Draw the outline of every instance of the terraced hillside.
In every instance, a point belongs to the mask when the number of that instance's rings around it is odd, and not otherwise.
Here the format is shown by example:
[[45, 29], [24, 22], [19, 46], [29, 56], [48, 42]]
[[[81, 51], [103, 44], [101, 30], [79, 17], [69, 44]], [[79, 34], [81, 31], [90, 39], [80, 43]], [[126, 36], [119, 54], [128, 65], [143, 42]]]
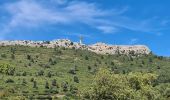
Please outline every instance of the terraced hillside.
[[73, 99], [80, 99], [84, 90], [89, 87], [93, 83], [94, 77], [97, 71], [101, 68], [107, 69], [115, 74], [121, 74], [125, 75], [131, 72], [138, 72], [153, 73], [159, 76], [154, 82], [154, 87], [158, 88], [161, 92], [163, 89], [166, 93], [162, 92], [165, 98], [169, 99], [168, 98], [170, 95], [170, 58], [160, 57], [152, 54], [136, 56], [135, 54], [129, 55], [122, 55], [118, 54], [114, 55], [104, 55], [96, 54], [92, 52], [85, 50], [74, 49], [70, 49], [62, 47], [51, 48], [39, 47], [15, 46], [1, 46], [0, 49], [0, 98], [3, 100], [20, 100], [31, 99], [29, 100], [40, 99], [42, 100], [47, 99], [64, 99], [68, 100]]

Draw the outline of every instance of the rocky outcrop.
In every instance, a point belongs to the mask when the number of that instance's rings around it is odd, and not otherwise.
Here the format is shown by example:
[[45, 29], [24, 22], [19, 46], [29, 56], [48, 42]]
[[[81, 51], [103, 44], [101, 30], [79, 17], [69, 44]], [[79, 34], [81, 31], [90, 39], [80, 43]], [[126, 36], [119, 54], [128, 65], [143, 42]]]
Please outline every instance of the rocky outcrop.
[[97, 44], [90, 45], [88, 49], [93, 52], [95, 52], [99, 54], [112, 54], [110, 55], [117, 54], [133, 54], [131, 55], [136, 54], [149, 54], [151, 52], [149, 48], [147, 46], [143, 45], [108, 45], [104, 43], [95, 43]]
[[38, 47], [45, 47], [49, 48], [62, 47], [69, 48], [82, 49], [86, 49], [90, 51], [94, 52], [98, 54], [112, 54], [110, 55], [119, 54], [149, 54], [151, 51], [150, 50], [147, 46], [143, 45], [110, 45], [103, 43], [98, 43], [91, 45], [86, 45], [75, 42], [73, 42], [67, 39], [57, 39], [59, 40], [49, 41], [0, 41], [0, 46], [12, 46], [19, 45], [23, 46]]

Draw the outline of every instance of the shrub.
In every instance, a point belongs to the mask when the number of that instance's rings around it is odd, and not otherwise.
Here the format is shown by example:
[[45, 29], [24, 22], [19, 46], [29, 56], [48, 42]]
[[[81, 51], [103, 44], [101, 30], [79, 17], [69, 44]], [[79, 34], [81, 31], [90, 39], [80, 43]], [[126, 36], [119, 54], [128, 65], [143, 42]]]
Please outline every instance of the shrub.
[[14, 83], [14, 80], [13, 80], [9, 78], [9, 79], [6, 80], [5, 83]]
[[57, 86], [57, 84], [56, 79], [53, 79], [52, 82], [52, 86]]
[[155, 74], [147, 73], [129, 73], [128, 75], [118, 74], [111, 73], [109, 70], [104, 69], [100, 69], [98, 73], [96, 74], [95, 79], [92, 86], [91, 86], [84, 91], [84, 98], [91, 100], [98, 100], [99, 97], [102, 100], [130, 100], [132, 99], [137, 100], [141, 99], [142, 100], [160, 100], [160, 97], [157, 95], [161, 95], [160, 94], [157, 89], [154, 89], [152, 83], [152, 81], [156, 79], [156, 75]]
[[30, 60], [31, 60], [31, 55], [27, 55], [27, 59]]
[[15, 60], [13, 59], [15, 59], [15, 55], [13, 54], [11, 54], [11, 59]]
[[30, 78], [32, 79], [29, 81], [34, 82], [34, 78]]
[[28, 66], [32, 66], [32, 64], [30, 63], [28, 63]]
[[78, 71], [78, 66], [76, 64], [74, 67], [75, 71]]
[[32, 58], [31, 57], [31, 62], [34, 63], [35, 63], [34, 59]]
[[14, 75], [15, 70], [14, 66], [13, 68], [10, 64], [0, 64], [0, 73], [6, 74], [9, 75]]
[[59, 92], [57, 88], [51, 87], [49, 91], [50, 93], [54, 94], [58, 94]]
[[28, 74], [24, 71], [22, 74], [22, 76], [26, 76]]
[[37, 85], [37, 83], [34, 79], [33, 84], [33, 88], [38, 88]]
[[8, 56], [5, 54], [1, 54], [2, 59], [3, 58], [6, 58]]
[[72, 77], [74, 78], [74, 82], [79, 83], [79, 80], [77, 76]]
[[27, 83], [25, 79], [22, 80], [22, 85], [24, 85], [24, 87]]
[[51, 78], [52, 74], [53, 73], [49, 72], [47, 73], [47, 77]]
[[62, 85], [63, 91], [66, 92], [68, 91], [68, 83], [67, 82], [63, 82]]
[[50, 68], [50, 65], [49, 64], [45, 64], [44, 67], [45, 68]]
[[42, 70], [41, 70], [38, 72], [38, 76], [43, 76], [44, 75], [44, 71]]
[[45, 86], [46, 89], [49, 89], [49, 85], [48, 81], [46, 81]]
[[167, 98], [170, 98], [170, 88], [167, 88], [164, 92], [164, 96]]
[[73, 94], [77, 94], [78, 90], [78, 88], [73, 85], [70, 85], [70, 92]]
[[89, 60], [89, 58], [86, 54], [85, 59], [85, 60]]
[[52, 62], [53, 61], [52, 58], [49, 58], [49, 62]]
[[92, 69], [91, 66], [88, 66], [88, 70], [90, 71]]
[[76, 72], [74, 68], [71, 68], [69, 71], [69, 73], [74, 75], [75, 73], [76, 75]]
[[75, 43], [71, 42], [70, 45], [73, 45]]
[[111, 65], [114, 66], [115, 65], [114, 62], [111, 62]]

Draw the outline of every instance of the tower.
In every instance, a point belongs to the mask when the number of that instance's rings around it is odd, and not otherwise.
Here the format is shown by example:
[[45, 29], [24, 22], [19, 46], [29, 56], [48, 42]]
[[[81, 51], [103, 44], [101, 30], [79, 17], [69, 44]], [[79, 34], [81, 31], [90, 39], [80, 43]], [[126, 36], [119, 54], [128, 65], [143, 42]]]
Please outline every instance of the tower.
[[80, 38], [80, 44], [82, 44], [83, 40], [83, 36], [81, 34], [79, 38]]

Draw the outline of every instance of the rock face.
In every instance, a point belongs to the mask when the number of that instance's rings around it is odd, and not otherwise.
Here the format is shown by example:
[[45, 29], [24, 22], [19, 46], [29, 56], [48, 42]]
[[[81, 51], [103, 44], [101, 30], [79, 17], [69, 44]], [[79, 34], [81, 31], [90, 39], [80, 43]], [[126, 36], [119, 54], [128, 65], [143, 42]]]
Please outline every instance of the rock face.
[[73, 42], [67, 39], [57, 39], [59, 40], [49, 41], [0, 41], [0, 46], [11, 46], [18, 45], [22, 46], [39, 47], [44, 47], [51, 48], [60, 47], [71, 48], [80, 49], [84, 49], [94, 52], [98, 54], [112, 54], [110, 55], [119, 54], [149, 54], [151, 51], [147, 46], [143, 45], [108, 45], [104, 43], [98, 43], [91, 45], [86, 45], [75, 42]]

